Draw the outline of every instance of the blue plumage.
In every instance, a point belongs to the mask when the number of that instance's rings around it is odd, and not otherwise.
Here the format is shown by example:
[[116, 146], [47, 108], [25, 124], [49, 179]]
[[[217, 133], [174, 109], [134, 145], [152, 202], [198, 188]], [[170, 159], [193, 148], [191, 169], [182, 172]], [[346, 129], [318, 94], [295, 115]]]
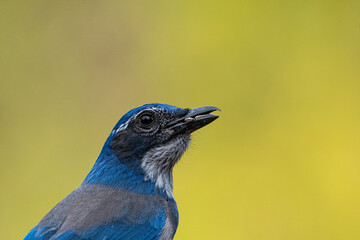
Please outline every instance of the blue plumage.
[[46, 240], [50, 239], [63, 240], [81, 239], [138, 240], [144, 239], [169, 240], [173, 238], [178, 224], [178, 213], [176, 203], [172, 193], [172, 170], [175, 164], [180, 158], [188, 146], [191, 132], [201, 128], [214, 120], [218, 117], [209, 113], [219, 109], [212, 107], [205, 107], [193, 109], [184, 109], [164, 104], [148, 104], [132, 110], [125, 114], [115, 126], [107, 140], [94, 166], [81, 185], [53, 208], [28, 234], [23, 240]]

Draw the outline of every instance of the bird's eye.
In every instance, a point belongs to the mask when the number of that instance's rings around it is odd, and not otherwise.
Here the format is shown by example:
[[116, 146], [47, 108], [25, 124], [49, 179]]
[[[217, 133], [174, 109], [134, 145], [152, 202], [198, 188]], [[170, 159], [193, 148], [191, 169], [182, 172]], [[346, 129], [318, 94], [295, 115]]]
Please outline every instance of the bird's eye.
[[143, 114], [140, 118], [140, 123], [144, 125], [147, 125], [151, 124], [154, 120], [153, 116], [150, 114]]
[[149, 130], [153, 128], [154, 124], [156, 121], [156, 117], [154, 112], [152, 111], [145, 111], [139, 115], [137, 119], [138, 125], [141, 128], [145, 130]]

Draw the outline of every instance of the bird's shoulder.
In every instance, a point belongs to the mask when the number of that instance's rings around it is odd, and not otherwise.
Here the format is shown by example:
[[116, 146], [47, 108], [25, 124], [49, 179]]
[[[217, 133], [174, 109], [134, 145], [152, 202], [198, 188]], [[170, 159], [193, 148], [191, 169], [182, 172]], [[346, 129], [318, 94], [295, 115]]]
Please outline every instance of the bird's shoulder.
[[89, 184], [87, 185], [82, 185], [54, 207], [39, 223], [28, 235], [25, 239], [60, 239], [141, 239], [145, 236], [148, 236], [143, 239], [157, 239], [163, 228], [176, 230], [177, 220], [173, 219], [177, 217], [176, 203], [174, 208], [174, 203], [169, 204], [167, 200], [157, 195], [148, 195], [135, 193], [125, 190], [102, 185]]

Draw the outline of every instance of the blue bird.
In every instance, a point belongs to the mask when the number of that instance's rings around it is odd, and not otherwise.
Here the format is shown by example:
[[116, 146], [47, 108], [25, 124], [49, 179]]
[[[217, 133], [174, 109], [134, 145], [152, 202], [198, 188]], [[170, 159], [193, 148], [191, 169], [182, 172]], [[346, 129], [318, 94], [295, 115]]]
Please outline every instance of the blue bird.
[[115, 126], [107, 139], [95, 164], [81, 185], [53, 208], [27, 235], [23, 240], [81, 240], [88, 239], [101, 240], [168, 240], [173, 239], [178, 225], [178, 212], [173, 193], [173, 178], [172, 171], [175, 164], [181, 157], [189, 145], [191, 133], [215, 120], [218, 116], [210, 113], [219, 109], [215, 107], [203, 107], [192, 109], [184, 109], [165, 104], [148, 104], [132, 110], [125, 114]]

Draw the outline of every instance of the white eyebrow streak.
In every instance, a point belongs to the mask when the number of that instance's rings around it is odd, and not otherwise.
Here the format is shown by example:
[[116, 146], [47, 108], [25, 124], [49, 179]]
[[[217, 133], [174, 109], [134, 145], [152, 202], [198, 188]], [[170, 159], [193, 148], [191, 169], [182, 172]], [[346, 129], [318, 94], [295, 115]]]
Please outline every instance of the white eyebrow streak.
[[127, 121], [128, 122], [126, 122], [122, 124], [116, 129], [114, 129], [111, 133], [111, 135], [113, 135], [127, 128], [129, 123], [130, 123], [130, 121], [134, 120], [137, 116], [143, 112], [143, 111], [151, 109], [154, 110], [161, 110], [161, 109], [153, 107], [144, 109], [141, 111], [130, 117]]
[[116, 129], [112, 130], [111, 135], [114, 135], [120, 131], [126, 128], [127, 128], [129, 121], [127, 121], [127, 122], [122, 124]]

